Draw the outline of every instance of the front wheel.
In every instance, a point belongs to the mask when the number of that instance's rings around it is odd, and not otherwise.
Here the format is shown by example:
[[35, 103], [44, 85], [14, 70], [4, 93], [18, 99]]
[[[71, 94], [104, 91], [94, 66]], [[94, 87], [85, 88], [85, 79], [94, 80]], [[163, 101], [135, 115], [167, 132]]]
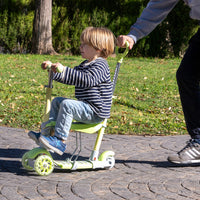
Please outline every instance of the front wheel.
[[40, 175], [42, 176], [46, 176], [52, 173], [53, 169], [54, 169], [54, 165], [53, 160], [50, 156], [46, 155], [40, 155], [40, 157], [39, 155], [35, 161], [34, 166], [35, 171]]
[[27, 152], [23, 155], [22, 160], [22, 166], [27, 170], [31, 170], [29, 171], [33, 170], [33, 167], [29, 165], [30, 160], [32, 160], [29, 155], [31, 153]]

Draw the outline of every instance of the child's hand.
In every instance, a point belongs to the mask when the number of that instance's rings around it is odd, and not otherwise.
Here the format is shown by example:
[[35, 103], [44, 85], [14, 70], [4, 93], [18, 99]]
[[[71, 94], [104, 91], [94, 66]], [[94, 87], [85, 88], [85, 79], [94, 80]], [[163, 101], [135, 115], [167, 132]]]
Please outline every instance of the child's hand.
[[51, 68], [54, 73], [59, 72], [57, 73], [61, 73], [63, 70], [64, 66], [62, 64], [58, 63], [53, 63], [52, 65], [51, 63]]
[[44, 70], [48, 68], [48, 69], [51, 68], [52, 63], [49, 61], [44, 61], [41, 65], [42, 69], [44, 69]]

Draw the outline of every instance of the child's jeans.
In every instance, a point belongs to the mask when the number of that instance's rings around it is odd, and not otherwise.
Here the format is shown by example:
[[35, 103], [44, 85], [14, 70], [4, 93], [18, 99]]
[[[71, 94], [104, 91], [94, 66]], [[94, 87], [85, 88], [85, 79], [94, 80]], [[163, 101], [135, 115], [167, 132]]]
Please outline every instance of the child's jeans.
[[[58, 97], [54, 98], [51, 104], [51, 108], [50, 113], [49, 120], [48, 122], [44, 122], [42, 126], [40, 127], [44, 127], [47, 123], [54, 121], [56, 121], [55, 130], [55, 136], [62, 139], [63, 140], [67, 140], [67, 139], [69, 132], [73, 119], [79, 122], [81, 122], [89, 124], [102, 122], [104, 119], [99, 117], [91, 108], [88, 103], [86, 103], [82, 101], [74, 100], [61, 97]], [[46, 134], [48, 134], [47, 132], [50, 130], [46, 129]]]

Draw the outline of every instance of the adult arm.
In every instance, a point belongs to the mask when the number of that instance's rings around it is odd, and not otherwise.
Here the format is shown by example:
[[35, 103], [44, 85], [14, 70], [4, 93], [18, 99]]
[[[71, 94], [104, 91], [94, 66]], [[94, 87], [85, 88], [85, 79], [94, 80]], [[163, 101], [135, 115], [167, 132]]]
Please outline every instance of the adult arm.
[[118, 37], [118, 45], [122, 47], [125, 46], [125, 42], [127, 39], [130, 44], [130, 49], [132, 48], [133, 44], [137, 42], [140, 39], [146, 36], [152, 31], [156, 28], [155, 27], [163, 21], [171, 10], [173, 9], [178, 2], [180, 0], [151, 0], [143, 11], [141, 15], [137, 20], [135, 24], [132, 25], [129, 34], [126, 36], [122, 35]]
[[163, 21], [171, 10], [173, 9], [178, 2], [180, 0], [151, 0], [147, 5], [147, 6], [143, 11], [141, 15], [137, 20], [135, 24], [132, 25], [130, 31], [128, 35], [129, 36], [133, 38], [135, 42], [140, 39], [147, 35], [152, 31], [156, 28], [155, 27]]

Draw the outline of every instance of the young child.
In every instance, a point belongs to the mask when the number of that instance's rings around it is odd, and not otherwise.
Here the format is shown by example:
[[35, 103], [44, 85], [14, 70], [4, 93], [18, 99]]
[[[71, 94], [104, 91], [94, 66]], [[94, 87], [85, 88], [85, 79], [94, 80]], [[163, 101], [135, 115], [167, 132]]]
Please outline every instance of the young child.
[[65, 152], [66, 148], [65, 142], [67, 139], [71, 125], [73, 119], [80, 122], [87, 123], [98, 123], [110, 117], [110, 112], [112, 97], [112, 85], [109, 67], [106, 58], [114, 52], [115, 42], [115, 36], [109, 29], [100, 27], [87, 27], [82, 33], [80, 37], [80, 53], [85, 60], [80, 65], [73, 68], [65, 67], [63, 73], [56, 73], [56, 68], [62, 64], [58, 63], [53, 64], [49, 61], [42, 62], [42, 68], [46, 69], [49, 64], [54, 72], [54, 80], [69, 85], [75, 85], [75, 96], [78, 100], [74, 100], [61, 97], [54, 98], [51, 104], [50, 116], [48, 122], [56, 121], [54, 136], [47, 136], [40, 133], [36, 133], [32, 131], [29, 132], [29, 136], [43, 147], [53, 151], [61, 155]]

